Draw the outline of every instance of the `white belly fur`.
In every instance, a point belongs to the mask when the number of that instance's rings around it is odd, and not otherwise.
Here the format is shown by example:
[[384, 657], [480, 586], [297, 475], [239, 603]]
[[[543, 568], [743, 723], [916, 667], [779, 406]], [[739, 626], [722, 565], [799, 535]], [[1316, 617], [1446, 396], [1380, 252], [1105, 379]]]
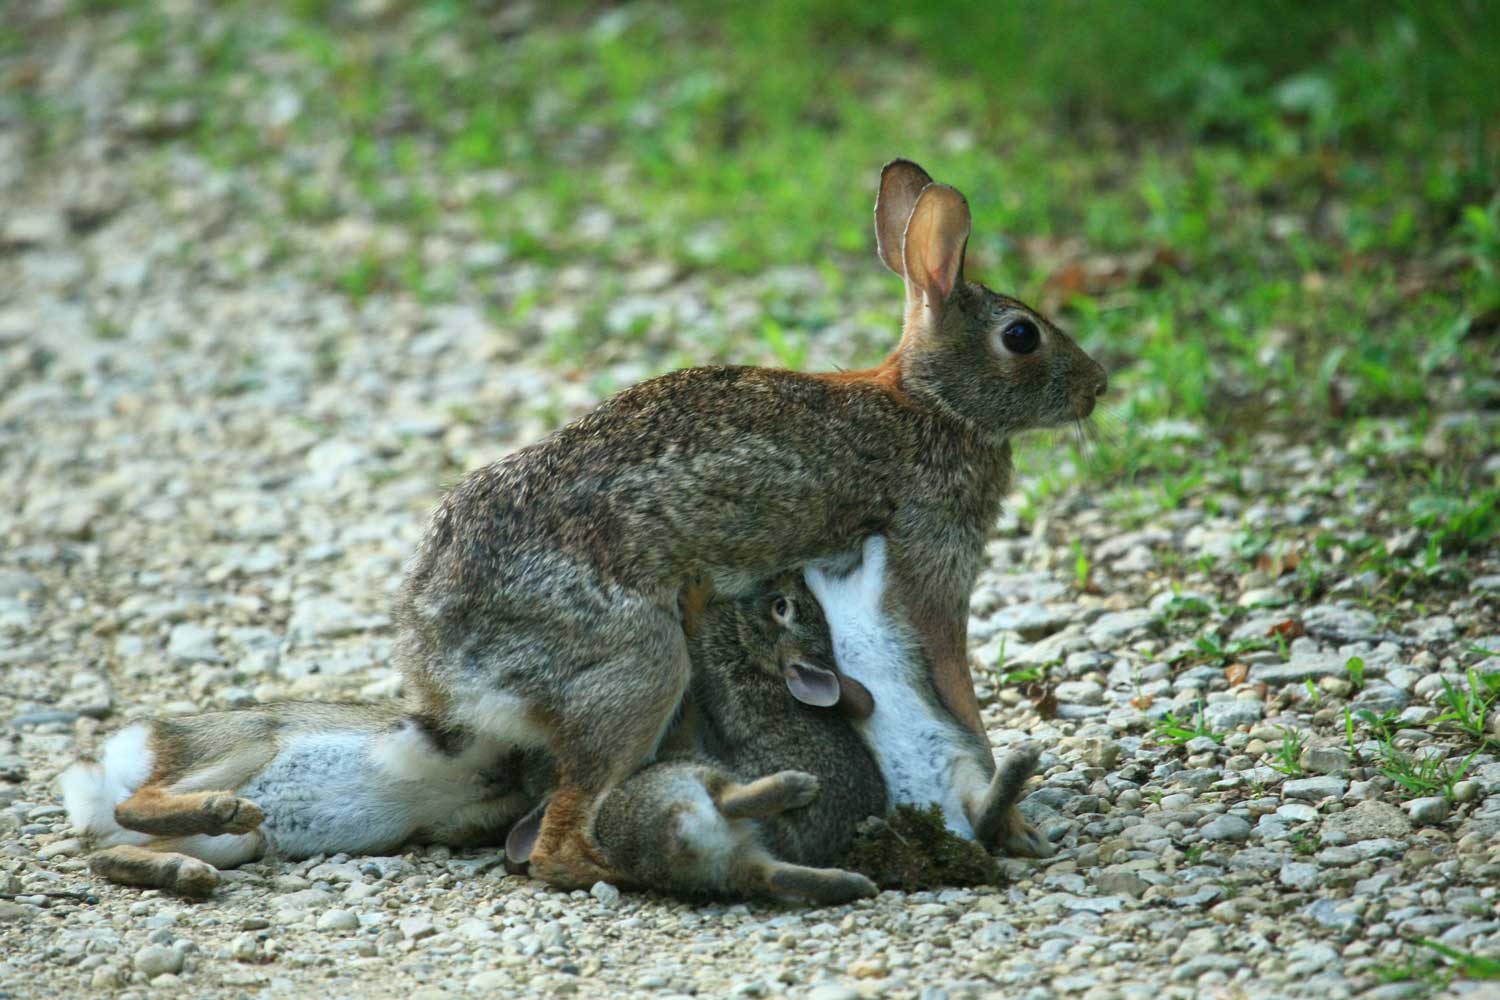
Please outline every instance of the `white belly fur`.
[[841, 672], [867, 686], [875, 702], [874, 714], [859, 726], [886, 779], [889, 805], [906, 804], [924, 807], [936, 801], [942, 809], [947, 827], [958, 835], [972, 839], [973, 832], [959, 795], [955, 771], [970, 755], [956, 721], [939, 712], [915, 685], [927, 683], [907, 630], [884, 609], [884, 539], [877, 536], [865, 541], [863, 563], [847, 577], [835, 577], [815, 567], [808, 567], [805, 578], [828, 619], [837, 664]]

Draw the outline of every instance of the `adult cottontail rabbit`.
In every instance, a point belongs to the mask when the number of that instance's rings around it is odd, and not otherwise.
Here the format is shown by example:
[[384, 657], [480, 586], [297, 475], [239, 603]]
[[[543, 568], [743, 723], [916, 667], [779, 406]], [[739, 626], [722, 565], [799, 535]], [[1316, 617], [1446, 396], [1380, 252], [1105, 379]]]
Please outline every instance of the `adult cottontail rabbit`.
[[814, 558], [848, 550], [874, 531], [889, 537], [893, 601], [913, 630], [944, 706], [984, 739], [966, 660], [967, 607], [987, 536], [1009, 484], [1011, 433], [1085, 418], [1106, 385], [1105, 372], [1064, 334], [1021, 303], [963, 279], [963, 259], [971, 221], [963, 195], [899, 159], [883, 171], [875, 226], [881, 256], [906, 282], [906, 316], [900, 345], [873, 370], [816, 375], [757, 368], [701, 368], [675, 372], [625, 390], [548, 438], [467, 476], [438, 506], [397, 600], [402, 665], [426, 715], [497, 740], [549, 747], [559, 766], [560, 786], [546, 811], [532, 860], [532, 872], [561, 886], [587, 885], [609, 871], [587, 833], [601, 794], [628, 777], [657, 747], [688, 682], [691, 667], [676, 599], [686, 582], [704, 576], [726, 595]]
[[1049, 857], [1054, 847], [1023, 821], [1015, 805], [1037, 762], [1037, 751], [1031, 747], [1008, 754], [996, 770], [988, 741], [976, 742], [970, 729], [953, 717], [932, 686], [913, 636], [885, 591], [886, 544], [878, 535], [865, 541], [858, 569], [842, 575], [820, 566], [809, 566], [805, 579], [825, 615], [839, 668], [851, 682], [862, 683], [873, 697], [874, 713], [856, 724], [878, 760], [892, 805], [905, 803], [924, 807], [935, 800], [942, 807], [946, 823], [956, 833], [1017, 856]]
[[194, 895], [208, 895], [218, 882], [217, 868], [230, 868], [269, 854], [296, 860], [316, 854], [389, 852], [411, 839], [462, 845], [500, 842], [507, 828], [530, 807], [552, 779], [544, 755], [497, 744], [475, 734], [439, 739], [401, 704], [335, 704], [293, 702], [133, 724], [110, 737], [97, 763], [79, 762], [61, 775], [64, 802], [73, 824], [93, 840], [92, 869], [109, 880]]

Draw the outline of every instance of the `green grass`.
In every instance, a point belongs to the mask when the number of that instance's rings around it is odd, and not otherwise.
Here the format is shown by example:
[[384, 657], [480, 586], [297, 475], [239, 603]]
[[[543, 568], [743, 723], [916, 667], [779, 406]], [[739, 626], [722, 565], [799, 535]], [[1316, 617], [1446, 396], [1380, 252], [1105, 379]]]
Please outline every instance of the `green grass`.
[[1434, 720], [1434, 724], [1448, 724], [1471, 739], [1478, 742], [1481, 748], [1489, 744], [1500, 742], [1490, 730], [1492, 710], [1500, 697], [1500, 674], [1482, 675], [1471, 669], [1467, 673], [1467, 687], [1457, 687], [1444, 678], [1442, 701], [1448, 708]]
[[1468, 757], [1456, 767], [1450, 767], [1441, 755], [1416, 756], [1397, 749], [1390, 742], [1381, 745], [1376, 763], [1376, 770], [1396, 784], [1399, 794], [1406, 798], [1417, 798], [1441, 795], [1451, 800], [1454, 796], [1454, 786], [1467, 772], [1474, 755]]
[[1208, 726], [1202, 714], [1202, 704], [1200, 700], [1194, 714], [1182, 718], [1170, 711], [1152, 724], [1152, 734], [1158, 742], [1181, 746], [1199, 737], [1206, 737], [1217, 743], [1223, 743], [1223, 734], [1213, 732]]
[[1282, 741], [1275, 751], [1269, 766], [1290, 777], [1302, 777], [1304, 770], [1300, 762], [1305, 740], [1302, 733], [1294, 728], [1282, 726]]
[[1500, 980], [1500, 959], [1482, 956], [1456, 949], [1428, 939], [1418, 939], [1418, 943], [1449, 960], [1451, 969], [1459, 978], [1485, 980]]

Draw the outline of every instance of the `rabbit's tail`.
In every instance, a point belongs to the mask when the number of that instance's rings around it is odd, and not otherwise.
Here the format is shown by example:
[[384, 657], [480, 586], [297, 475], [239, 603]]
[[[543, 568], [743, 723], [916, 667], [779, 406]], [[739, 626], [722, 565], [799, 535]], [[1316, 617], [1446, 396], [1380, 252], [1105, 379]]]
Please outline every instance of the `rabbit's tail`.
[[75, 829], [99, 846], [144, 843], [150, 837], [123, 828], [115, 819], [115, 807], [128, 798], [146, 782], [153, 768], [154, 754], [149, 745], [149, 725], [139, 724], [122, 729], [107, 740], [98, 761], [78, 761], [59, 776], [63, 802], [69, 819]]

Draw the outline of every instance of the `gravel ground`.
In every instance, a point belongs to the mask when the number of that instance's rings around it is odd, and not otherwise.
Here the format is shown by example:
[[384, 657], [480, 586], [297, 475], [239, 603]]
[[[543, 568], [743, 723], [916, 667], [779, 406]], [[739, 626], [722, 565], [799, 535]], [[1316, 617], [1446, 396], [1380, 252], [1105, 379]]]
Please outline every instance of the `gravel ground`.
[[[471, 994], [804, 997], [1403, 997], [1487, 987], [1433, 979], [1421, 937], [1475, 954], [1500, 955], [1500, 754], [1437, 723], [1446, 680], [1467, 691], [1467, 669], [1500, 674], [1500, 565], [1492, 553], [1473, 556], [1466, 586], [1376, 603], [1359, 576], [1333, 580], [1314, 603], [1301, 603], [1276, 559], [1244, 572], [1217, 572], [1248, 536], [1321, 525], [1336, 529], [1380, 502], [1349, 453], [1355, 442], [1309, 448], [1267, 435], [1242, 490], [1275, 500], [1171, 506], [1126, 495], [1107, 505], [1077, 490], [1044, 501], [1032, 523], [1001, 522], [974, 603], [972, 629], [982, 701], [997, 747], [1027, 738], [1046, 746], [1043, 776], [1026, 809], [1065, 849], [1048, 865], [1008, 861], [1006, 888], [884, 895], [848, 908], [696, 905], [604, 887], [563, 894], [502, 873], [496, 853], [418, 849], [398, 857], [247, 866], [202, 905], [95, 883], [55, 796], [55, 774], [123, 720], [291, 697], [383, 697], [399, 690], [388, 661], [390, 596], [441, 484], [540, 435], [646, 369], [627, 358], [587, 379], [560, 379], [537, 334], [570, 319], [560, 304], [511, 325], [462, 287], [442, 306], [378, 294], [351, 300], [285, 260], [337, 256], [392, 235], [354, 217], [318, 224], [285, 219], [281, 245], [266, 238], [267, 193], [193, 155], [150, 145], [172, 123], [113, 106], [104, 92], [87, 99], [99, 129], [57, 169], [37, 169], [21, 131], [0, 131], [0, 459], [10, 497], [0, 521], [0, 996], [320, 995], [430, 999]], [[787, 269], [730, 284], [648, 263], [630, 276], [625, 325], [645, 316], [664, 337], [731, 304], [823, 285], [819, 271]], [[1442, 757], [1455, 779], [1413, 795], [1390, 776], [1401, 753]], [[495, 270], [493, 249], [460, 232], [423, 248], [435, 262]], [[103, 71], [70, 70], [62, 59], [47, 86], [89, 89]], [[861, 331], [835, 329], [817, 345], [814, 367]], [[502, 278], [524, 292], [539, 280], [531, 265]], [[1345, 707], [1385, 720], [1346, 732]], [[1439, 424], [1439, 434], [1464, 434], [1473, 413]], [[1004, 672], [1038, 675], [1033, 687], [1000, 683]], [[1390, 544], [1421, 552], [1412, 532]], [[1393, 418], [1388, 441], [1409, 432]]]

